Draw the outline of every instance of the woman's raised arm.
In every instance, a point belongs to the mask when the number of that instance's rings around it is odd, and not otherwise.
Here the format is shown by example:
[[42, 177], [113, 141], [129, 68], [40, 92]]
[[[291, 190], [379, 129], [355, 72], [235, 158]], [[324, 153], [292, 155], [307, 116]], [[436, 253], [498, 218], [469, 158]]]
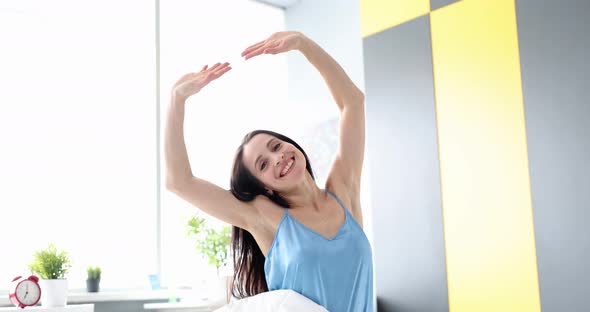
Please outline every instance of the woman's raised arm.
[[228, 63], [218, 63], [208, 69], [206, 64], [200, 72], [190, 73], [186, 74], [176, 82], [172, 89], [170, 106], [168, 111], [164, 142], [166, 165], [166, 186], [173, 187], [184, 183], [193, 176], [190, 165], [185, 145], [184, 134], [184, 126], [185, 104], [187, 98], [197, 93], [210, 82], [218, 78], [231, 69]]
[[191, 169], [184, 140], [184, 119], [186, 99], [197, 92], [211, 81], [216, 79], [231, 69], [228, 63], [221, 64], [219, 63], [208, 69], [206, 65], [199, 73], [190, 73], [182, 77], [173, 87], [166, 125], [164, 146], [165, 150], [166, 174], [166, 188], [204, 212], [222, 221], [248, 230], [255, 226], [259, 219], [257, 207], [263, 199], [256, 199], [251, 202], [243, 202], [237, 199], [228, 191], [212, 183], [194, 176]]
[[242, 52], [246, 60], [261, 54], [276, 54], [294, 50], [299, 50], [319, 72], [324, 79], [340, 111], [340, 134], [338, 150], [328, 177], [328, 183], [339, 188], [343, 185], [347, 190], [351, 191], [353, 197], [357, 197], [360, 190], [360, 182], [362, 166], [364, 155], [365, 136], [364, 95], [360, 89], [356, 86], [338, 63], [316, 43], [298, 31], [275, 32], [270, 37], [251, 46]]

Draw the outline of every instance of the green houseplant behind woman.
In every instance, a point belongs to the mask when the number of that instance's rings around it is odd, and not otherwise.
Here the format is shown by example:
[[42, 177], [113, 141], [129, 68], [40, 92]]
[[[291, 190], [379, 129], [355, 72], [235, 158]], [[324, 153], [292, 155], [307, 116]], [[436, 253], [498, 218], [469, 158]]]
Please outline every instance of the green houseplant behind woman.
[[33, 260], [29, 265], [31, 272], [41, 277], [39, 282], [42, 292], [41, 302], [43, 307], [62, 307], [67, 304], [68, 286], [68, 282], [65, 277], [71, 267], [67, 252], [58, 250], [52, 243], [45, 249], [35, 252]]

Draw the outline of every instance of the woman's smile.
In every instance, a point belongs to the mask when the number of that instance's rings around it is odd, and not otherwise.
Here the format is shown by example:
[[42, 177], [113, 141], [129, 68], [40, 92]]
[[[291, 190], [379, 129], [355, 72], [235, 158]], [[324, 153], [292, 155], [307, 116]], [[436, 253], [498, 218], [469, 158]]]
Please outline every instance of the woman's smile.
[[293, 169], [295, 162], [295, 158], [293, 155], [289, 161], [286, 161], [286, 163], [281, 171], [280, 176], [280, 178], [282, 178], [289, 174]]

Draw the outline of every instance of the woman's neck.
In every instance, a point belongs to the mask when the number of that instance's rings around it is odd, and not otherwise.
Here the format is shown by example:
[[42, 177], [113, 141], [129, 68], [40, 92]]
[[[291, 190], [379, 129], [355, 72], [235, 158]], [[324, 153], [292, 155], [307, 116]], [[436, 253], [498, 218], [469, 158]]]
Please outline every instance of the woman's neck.
[[325, 191], [319, 188], [316, 183], [308, 172], [306, 171], [305, 179], [294, 189], [291, 191], [280, 195], [287, 200], [291, 209], [299, 209], [304, 207], [311, 208], [315, 210], [319, 210], [325, 197]]

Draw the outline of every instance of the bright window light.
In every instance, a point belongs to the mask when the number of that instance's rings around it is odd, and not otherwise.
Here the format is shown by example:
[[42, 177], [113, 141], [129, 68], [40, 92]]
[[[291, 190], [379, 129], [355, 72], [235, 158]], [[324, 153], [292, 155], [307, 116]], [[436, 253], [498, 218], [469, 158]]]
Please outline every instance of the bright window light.
[[[141, 0], [88, 2], [7, 0], [0, 2], [0, 37], [3, 47], [0, 51], [0, 208], [0, 236], [4, 239], [1, 253], [0, 282], [6, 285], [14, 276], [30, 274], [27, 267], [35, 252], [52, 244], [68, 252], [73, 266], [67, 276], [70, 290], [85, 290], [86, 266], [97, 265], [102, 268], [101, 289], [149, 288], [148, 275], [161, 271], [162, 287], [200, 286], [215, 278], [215, 270], [198, 255], [193, 242], [185, 236], [185, 219], [201, 211], [165, 189], [163, 137], [171, 87], [178, 78], [207, 64], [229, 61], [234, 69], [188, 100], [185, 119], [185, 138], [193, 173], [228, 190], [232, 157], [243, 136], [249, 131], [262, 128], [290, 134], [297, 128], [298, 107], [287, 107], [287, 54], [262, 56], [243, 62], [240, 54], [246, 47], [284, 29], [283, 11], [262, 4], [244, 0], [190, 1], [160, 1], [159, 24], [159, 72], [156, 54], [156, 7], [154, 2]], [[158, 223], [163, 247], [158, 255]], [[221, 222], [206, 216], [213, 226], [222, 226]], [[156, 93], [158, 80], [160, 93], [159, 108]], [[161, 220], [157, 219], [159, 205]]]
[[101, 289], [145, 287], [149, 283], [147, 275], [156, 270], [156, 161], [155, 34], [155, 5], [142, 0], [66, 1], [40, 1], [5, 0], [0, 3], [0, 141], [0, 235], [2, 242], [0, 261], [0, 289], [6, 289], [14, 276], [31, 274], [26, 265], [32, 261], [34, 252], [47, 247], [50, 243], [69, 253], [72, 267], [67, 275], [70, 290], [86, 288], [86, 269], [90, 264], [102, 267]]

